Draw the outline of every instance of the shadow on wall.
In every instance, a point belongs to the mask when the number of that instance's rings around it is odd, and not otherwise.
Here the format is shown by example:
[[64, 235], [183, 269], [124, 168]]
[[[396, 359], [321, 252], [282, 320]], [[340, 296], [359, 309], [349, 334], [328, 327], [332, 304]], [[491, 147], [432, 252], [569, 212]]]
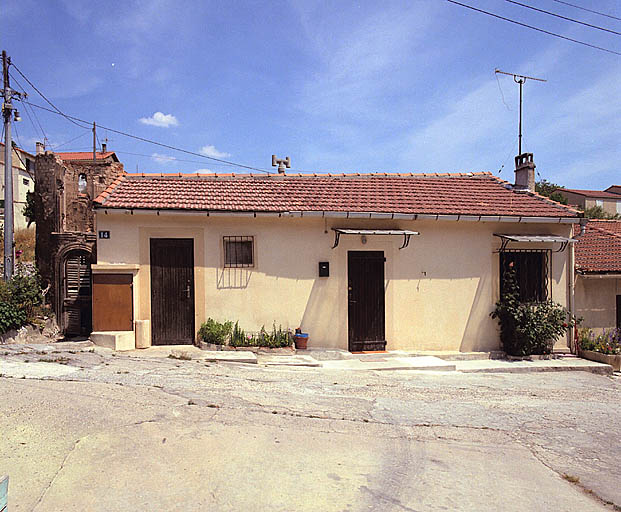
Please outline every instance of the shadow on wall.
[[219, 268], [217, 274], [217, 284], [216, 282], [217, 289], [244, 289], [248, 287], [252, 273], [252, 270], [248, 268]]
[[[482, 276], [478, 281], [477, 288], [471, 303], [470, 312], [465, 326], [460, 345], [459, 352], [467, 352], [485, 350], [490, 350], [490, 347], [481, 347], [481, 331], [482, 327], [486, 329], [491, 327], [491, 322], [497, 323], [488, 316], [484, 314], [489, 305], [489, 294], [485, 292], [491, 287], [492, 276], [489, 273]], [[498, 348], [500, 348], [499, 328], [496, 329], [498, 340]]]
[[310, 333], [312, 339], [310, 343], [316, 346], [327, 347], [339, 347], [339, 340], [346, 339], [346, 332], [347, 325], [338, 320], [341, 318], [343, 305], [335, 302], [334, 297], [339, 295], [336, 290], [332, 289], [328, 280], [318, 278], [314, 280], [313, 285], [307, 300], [306, 305], [301, 321], [302, 330]]

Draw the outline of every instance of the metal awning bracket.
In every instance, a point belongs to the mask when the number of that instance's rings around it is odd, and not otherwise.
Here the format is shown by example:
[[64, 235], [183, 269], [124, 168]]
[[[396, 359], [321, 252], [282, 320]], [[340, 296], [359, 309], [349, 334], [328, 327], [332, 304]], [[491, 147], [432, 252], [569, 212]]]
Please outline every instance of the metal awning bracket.
[[493, 235], [501, 239], [501, 246], [497, 252], [505, 252], [507, 249], [508, 242], [527, 243], [556, 243], [560, 244], [559, 248], [552, 252], [556, 253], [563, 252], [567, 247], [569, 243], [574, 243], [578, 241], [577, 239], [564, 237], [555, 235], [520, 235], [498, 234]]
[[335, 239], [334, 244], [332, 247], [332, 249], [336, 248], [338, 246], [340, 239], [340, 233], [338, 230], [334, 230], [335, 234]]
[[410, 240], [412, 235], [419, 235], [420, 233], [416, 231], [396, 229], [360, 229], [338, 228], [331, 228], [335, 233], [335, 239], [332, 248], [336, 248], [339, 244], [341, 234], [350, 235], [363, 235], [361, 236], [377, 235], [402, 236], [404, 237], [403, 242], [399, 249], [403, 249], [409, 246]]

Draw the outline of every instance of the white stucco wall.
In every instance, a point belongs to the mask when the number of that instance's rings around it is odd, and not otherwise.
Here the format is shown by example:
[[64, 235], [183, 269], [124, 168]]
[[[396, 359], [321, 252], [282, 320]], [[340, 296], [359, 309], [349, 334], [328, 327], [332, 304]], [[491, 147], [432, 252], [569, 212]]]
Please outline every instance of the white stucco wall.
[[600, 333], [604, 329], [614, 328], [616, 325], [616, 296], [621, 294], [621, 279], [595, 276], [585, 276], [577, 275], [576, 280], [575, 293], [576, 315], [583, 318], [583, 326], [591, 328]]
[[[309, 333], [313, 346], [347, 348], [347, 250], [382, 250], [386, 256], [385, 287], [387, 349], [478, 351], [498, 350], [499, 345], [496, 321], [488, 317], [499, 294], [498, 248], [501, 242], [492, 233], [554, 234], [570, 236], [569, 224], [534, 224], [437, 221], [397, 221], [307, 218], [247, 217], [141, 213], [128, 214], [99, 210], [97, 214], [97, 229], [110, 231], [110, 240], [98, 240], [98, 264], [136, 264], [140, 266], [135, 279], [136, 319], [150, 319], [149, 238], [194, 238], [196, 328], [208, 317], [220, 320], [238, 320], [245, 330], [258, 330], [263, 324], [268, 328], [274, 323], [293, 328], [300, 326]], [[255, 241], [255, 267], [250, 269], [223, 269], [222, 236], [253, 236]], [[403, 237], [369, 236], [363, 246], [360, 236], [342, 236], [338, 248], [331, 249], [335, 238], [331, 227], [412, 229], [422, 234], [413, 237], [408, 248], [399, 250]], [[567, 305], [567, 252], [552, 255], [552, 299]], [[330, 278], [318, 278], [318, 261], [330, 261]], [[550, 248], [550, 244], [539, 244], [536, 248]]]

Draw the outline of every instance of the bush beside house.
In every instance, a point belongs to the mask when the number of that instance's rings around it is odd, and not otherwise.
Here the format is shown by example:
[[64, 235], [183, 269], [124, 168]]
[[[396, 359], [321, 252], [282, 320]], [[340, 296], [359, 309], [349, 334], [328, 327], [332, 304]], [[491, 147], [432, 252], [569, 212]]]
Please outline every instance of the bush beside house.
[[15, 275], [8, 282], [0, 281], [0, 334], [3, 334], [12, 329], [18, 329], [27, 324], [35, 322], [37, 317], [41, 311], [41, 306], [43, 302], [43, 295], [39, 283], [38, 275], [35, 273], [29, 273], [21, 266]]
[[555, 342], [561, 336], [566, 333], [568, 328], [573, 326], [574, 322], [566, 308], [559, 304], [551, 301], [528, 303], [521, 302], [518, 285], [515, 276], [515, 271], [509, 269], [504, 276], [506, 285], [500, 301], [497, 302], [494, 310], [491, 314], [492, 318], [497, 319], [500, 327], [500, 336], [504, 351], [509, 355], [518, 356], [525, 356], [551, 353]]

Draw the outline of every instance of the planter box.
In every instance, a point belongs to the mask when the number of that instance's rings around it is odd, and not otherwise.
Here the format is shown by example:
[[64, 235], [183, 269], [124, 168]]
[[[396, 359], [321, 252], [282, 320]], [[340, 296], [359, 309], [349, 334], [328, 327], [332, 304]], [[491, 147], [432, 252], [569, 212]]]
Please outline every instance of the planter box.
[[203, 350], [214, 351], [249, 351], [255, 353], [261, 352], [266, 353], [271, 353], [285, 355], [291, 355], [295, 353], [294, 347], [280, 347], [276, 348], [268, 347], [246, 346], [234, 347], [227, 345], [217, 345], [200, 341], [198, 343], [199, 348]]
[[611, 355], [605, 354], [598, 352], [586, 350], [580, 350], [579, 353], [580, 357], [594, 361], [603, 363], [612, 366], [614, 371], [621, 371], [621, 355]]

